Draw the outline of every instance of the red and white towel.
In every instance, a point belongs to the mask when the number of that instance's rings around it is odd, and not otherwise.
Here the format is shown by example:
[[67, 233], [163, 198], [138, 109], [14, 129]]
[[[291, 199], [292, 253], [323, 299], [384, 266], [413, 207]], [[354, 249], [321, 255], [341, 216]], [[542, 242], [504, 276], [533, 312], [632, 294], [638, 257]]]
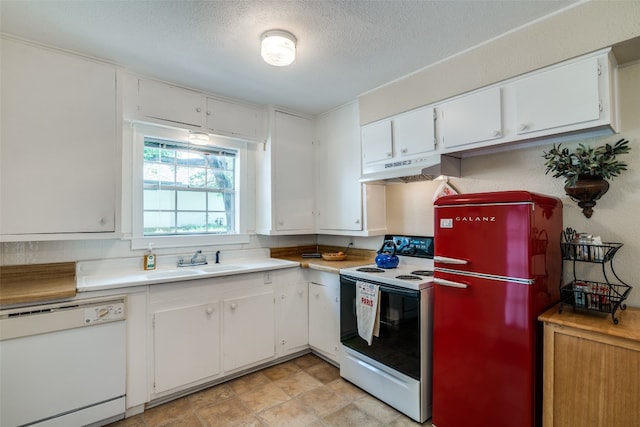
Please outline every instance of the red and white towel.
[[359, 336], [363, 338], [370, 346], [374, 336], [378, 336], [379, 332], [379, 286], [371, 283], [357, 281], [356, 286], [356, 307], [357, 327]]

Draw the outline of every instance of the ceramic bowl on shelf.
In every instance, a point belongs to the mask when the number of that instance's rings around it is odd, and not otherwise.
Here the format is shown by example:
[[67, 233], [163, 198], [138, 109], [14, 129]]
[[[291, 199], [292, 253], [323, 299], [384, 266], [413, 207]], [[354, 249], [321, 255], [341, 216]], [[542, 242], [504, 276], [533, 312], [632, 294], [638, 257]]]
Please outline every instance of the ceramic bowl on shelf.
[[322, 258], [327, 261], [342, 261], [346, 259], [347, 255], [341, 252], [337, 252], [339, 253], [324, 253], [322, 254]]

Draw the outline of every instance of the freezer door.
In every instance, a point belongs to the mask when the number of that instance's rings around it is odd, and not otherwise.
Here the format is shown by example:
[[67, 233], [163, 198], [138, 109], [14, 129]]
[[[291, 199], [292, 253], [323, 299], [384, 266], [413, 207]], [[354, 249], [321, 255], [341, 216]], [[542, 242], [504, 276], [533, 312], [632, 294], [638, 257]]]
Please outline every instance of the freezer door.
[[531, 218], [533, 206], [531, 202], [505, 204], [459, 205], [435, 206], [435, 266], [443, 268], [453, 268], [464, 271], [515, 278], [532, 278], [531, 262], [531, 249], [532, 223]]
[[536, 388], [535, 345], [536, 326], [530, 302], [532, 286], [510, 282], [494, 281], [473, 277], [442, 273], [440, 278], [435, 281], [434, 298], [433, 387], [433, 425], [440, 427], [452, 427], [482, 425], [497, 427], [535, 427]]

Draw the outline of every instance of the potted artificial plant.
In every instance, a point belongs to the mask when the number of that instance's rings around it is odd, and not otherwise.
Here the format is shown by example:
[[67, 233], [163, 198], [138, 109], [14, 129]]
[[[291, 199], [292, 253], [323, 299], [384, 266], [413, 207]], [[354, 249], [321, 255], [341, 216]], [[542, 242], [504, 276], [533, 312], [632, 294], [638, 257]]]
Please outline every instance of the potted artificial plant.
[[586, 217], [590, 218], [597, 200], [609, 190], [609, 184], [607, 180], [619, 175], [623, 171], [627, 170], [627, 164], [618, 160], [616, 156], [630, 152], [629, 141], [623, 138], [613, 145], [607, 144], [594, 149], [580, 144], [573, 151], [554, 144], [552, 149], [544, 153], [545, 164], [546, 168], [545, 175], [552, 171], [554, 178], [565, 177], [565, 191], [570, 198], [578, 203]]

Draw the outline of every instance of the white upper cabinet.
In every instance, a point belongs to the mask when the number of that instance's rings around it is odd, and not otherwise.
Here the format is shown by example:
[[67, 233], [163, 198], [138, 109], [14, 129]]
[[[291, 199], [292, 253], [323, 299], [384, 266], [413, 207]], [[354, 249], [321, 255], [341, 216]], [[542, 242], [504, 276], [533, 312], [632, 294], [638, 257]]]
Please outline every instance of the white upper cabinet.
[[362, 153], [362, 160], [364, 165], [381, 162], [411, 157], [435, 150], [434, 133], [434, 108], [421, 108], [398, 115], [392, 118], [379, 121], [362, 127], [361, 135]]
[[266, 117], [264, 108], [210, 98], [205, 101], [207, 102], [206, 117], [206, 127], [216, 134], [229, 136], [252, 141], [264, 140], [264, 133]]
[[385, 196], [384, 189], [379, 186], [360, 184], [360, 136], [359, 111], [357, 102], [352, 102], [319, 116], [316, 120], [317, 168], [316, 192], [317, 200], [317, 231], [322, 234], [345, 235], [377, 235], [386, 233]]
[[600, 118], [599, 63], [595, 56], [582, 61], [566, 65], [524, 78], [513, 83], [517, 127], [515, 132], [522, 134], [595, 121]]
[[192, 126], [201, 127], [203, 123], [203, 113], [205, 109], [205, 97], [201, 93], [175, 86], [151, 80], [139, 79], [138, 83], [139, 105], [138, 103], [139, 114], [145, 117], [167, 121], [179, 124], [186, 124]]
[[[137, 78], [137, 106], [134, 114], [142, 119], [152, 119], [149, 121], [171, 124], [223, 136], [240, 139], [247, 141], [264, 141], [266, 132], [266, 108], [259, 106], [216, 97], [200, 92], [149, 79]], [[130, 113], [131, 109], [125, 104], [125, 111]]]
[[497, 139], [503, 137], [502, 118], [501, 87], [485, 90], [444, 103], [438, 108], [439, 112], [440, 132], [442, 143], [444, 148], [458, 147], [479, 142]]
[[315, 232], [314, 210], [315, 206], [315, 164], [313, 142], [313, 124], [310, 119], [280, 111], [273, 111], [270, 137], [267, 143], [257, 151], [257, 204], [256, 233], [261, 234], [310, 234]]
[[429, 152], [435, 150], [434, 133], [434, 112], [433, 108], [421, 108], [399, 115], [392, 119], [393, 139], [395, 154], [404, 157], [412, 156]]
[[422, 128], [407, 127], [409, 135], [427, 134], [427, 111], [431, 108], [436, 110], [435, 134], [438, 142], [437, 154], [454, 153], [459, 156], [471, 155], [472, 150], [491, 149], [500, 144], [502, 150], [506, 143], [522, 143], [550, 136], [572, 138], [576, 136], [587, 137], [610, 134], [618, 129], [618, 118], [616, 112], [616, 64], [610, 48], [507, 80], [400, 115], [362, 126], [362, 143], [363, 175], [385, 172], [386, 166], [392, 163], [400, 169], [407, 159], [419, 159], [429, 154], [430, 148], [419, 142], [425, 138], [415, 138], [416, 146], [408, 145], [401, 126], [403, 120], [409, 119], [412, 112], [423, 114], [423, 119], [416, 119], [414, 123]]
[[0, 193], [2, 241], [68, 239], [72, 237], [97, 236], [93, 233], [113, 233], [116, 229], [116, 189], [120, 182], [120, 168], [115, 67], [81, 57], [2, 38], [1, 43], [1, 90]]
[[361, 143], [362, 145], [362, 159], [363, 163], [372, 163], [392, 159], [393, 154], [392, 124], [391, 120], [383, 120], [362, 127]]

